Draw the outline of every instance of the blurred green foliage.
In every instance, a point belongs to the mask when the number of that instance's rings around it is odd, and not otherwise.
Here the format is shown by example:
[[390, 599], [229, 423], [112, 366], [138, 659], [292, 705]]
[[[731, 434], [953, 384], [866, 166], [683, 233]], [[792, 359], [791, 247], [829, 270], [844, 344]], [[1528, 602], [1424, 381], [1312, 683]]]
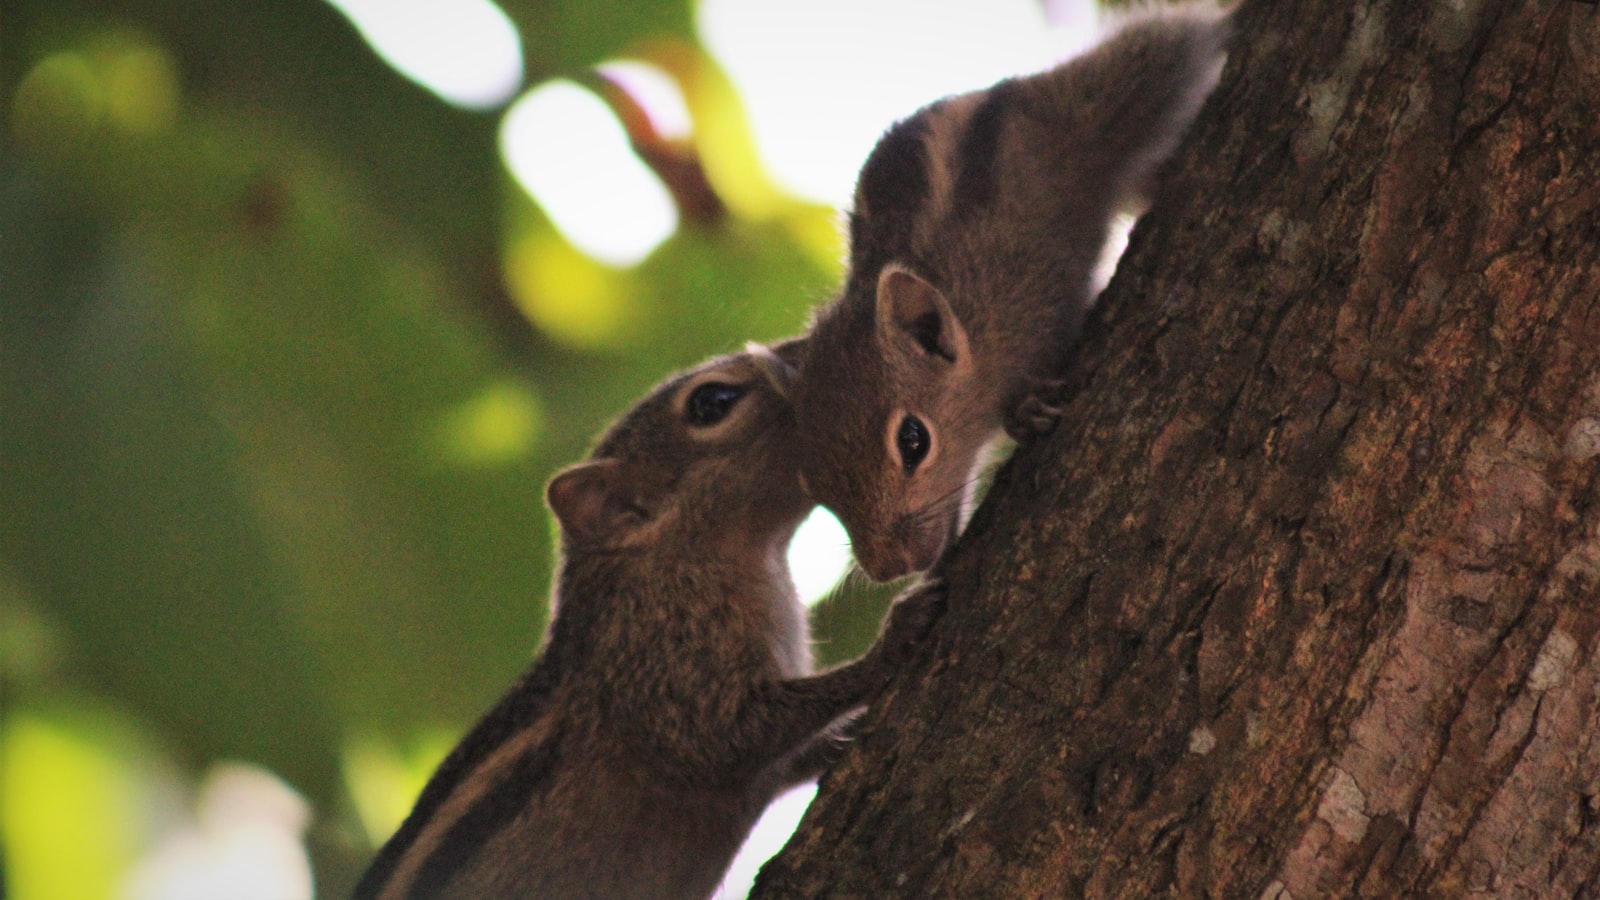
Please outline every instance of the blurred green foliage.
[[[275, 771], [312, 801], [319, 894], [343, 892], [372, 848], [352, 798], [393, 786], [402, 812], [429, 766], [529, 661], [544, 625], [552, 543], [541, 488], [554, 469], [578, 459], [601, 426], [668, 371], [751, 340], [794, 334], [837, 277], [831, 212], [784, 199], [762, 181], [732, 90], [695, 43], [688, 0], [504, 0], [523, 37], [528, 86], [623, 55], [654, 59], [679, 78], [697, 120], [698, 152], [733, 213], [715, 222], [689, 222], [640, 267], [620, 272], [589, 262], [566, 244], [509, 178], [495, 146], [500, 113], [457, 110], [386, 67], [338, 12], [319, 1], [189, 3], [169, 0], [10, 0], [0, 7], [0, 694], [5, 873], [16, 898], [103, 895], [119, 866], [151, 836], [140, 817], [159, 818], [141, 792], [164, 777], [191, 784], [216, 760], [247, 760]], [[598, 341], [547, 330], [521, 312], [540, 290], [576, 284], [613, 317]], [[877, 607], [833, 611], [823, 647], [848, 654], [873, 632]], [[63, 863], [38, 848], [77, 835]], [[100, 796], [99, 823], [72, 820]], [[73, 884], [48, 880], [75, 867]]]

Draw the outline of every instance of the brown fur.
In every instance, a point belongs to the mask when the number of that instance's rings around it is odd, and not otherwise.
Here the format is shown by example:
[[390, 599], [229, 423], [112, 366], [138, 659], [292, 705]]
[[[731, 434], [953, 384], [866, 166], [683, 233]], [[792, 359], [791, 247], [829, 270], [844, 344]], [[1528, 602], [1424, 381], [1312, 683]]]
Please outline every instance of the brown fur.
[[[1220, 72], [1227, 25], [1219, 12], [1191, 7], [1136, 18], [1089, 53], [1041, 74], [1009, 80], [984, 91], [937, 102], [890, 129], [863, 168], [851, 221], [851, 258], [843, 294], [816, 316], [795, 399], [803, 451], [803, 474], [815, 498], [841, 516], [863, 569], [880, 581], [930, 566], [961, 525], [961, 507], [982, 451], [1066, 360], [1091, 304], [1091, 276], [1116, 211], [1144, 203], [1158, 166], [1174, 149]], [[906, 414], [917, 416], [932, 433], [932, 452], [909, 476], [895, 447], [896, 426]]]
[[[555, 477], [547, 494], [564, 532], [555, 614], [541, 657], [439, 767], [407, 821], [386, 845], [356, 890], [356, 897], [704, 898], [711, 893], [760, 812], [779, 790], [815, 775], [841, 746], [829, 728], [868, 700], [930, 623], [939, 599], [930, 591], [897, 605], [883, 640], [859, 661], [812, 676], [806, 622], [783, 559], [787, 543], [813, 504], [800, 487], [793, 417], [786, 395], [798, 346], [792, 344], [721, 358], [666, 381], [610, 429], [588, 460]], [[690, 424], [684, 407], [691, 392], [710, 381], [746, 390], [723, 420], [706, 428]]]

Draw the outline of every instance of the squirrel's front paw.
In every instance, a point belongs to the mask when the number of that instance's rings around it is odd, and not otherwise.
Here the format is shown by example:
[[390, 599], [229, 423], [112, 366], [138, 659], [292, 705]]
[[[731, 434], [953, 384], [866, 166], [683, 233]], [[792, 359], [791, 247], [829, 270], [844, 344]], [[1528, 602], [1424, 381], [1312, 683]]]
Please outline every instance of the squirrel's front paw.
[[923, 642], [947, 607], [947, 586], [941, 578], [928, 578], [894, 602], [890, 609], [880, 642], [886, 663], [897, 664], [907, 658], [915, 647]]
[[1012, 439], [1021, 442], [1033, 437], [1049, 433], [1053, 430], [1060, 418], [1067, 393], [1067, 382], [1060, 379], [1041, 379], [1033, 382], [1019, 401], [1013, 405], [1005, 421], [1005, 430]]

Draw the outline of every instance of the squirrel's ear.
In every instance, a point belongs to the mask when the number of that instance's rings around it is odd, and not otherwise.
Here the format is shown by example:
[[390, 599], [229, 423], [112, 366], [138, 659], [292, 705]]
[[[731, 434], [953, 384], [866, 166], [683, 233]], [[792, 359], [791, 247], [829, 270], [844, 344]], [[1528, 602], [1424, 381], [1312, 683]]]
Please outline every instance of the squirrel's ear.
[[911, 347], [924, 356], [952, 364], [968, 362], [967, 335], [943, 293], [927, 281], [904, 267], [892, 263], [880, 273], [877, 290], [878, 328], [889, 348]]
[[804, 338], [792, 338], [782, 345], [774, 346], [748, 341], [744, 349], [757, 368], [780, 397], [791, 398], [798, 375], [798, 369], [793, 359], [799, 356]]
[[560, 472], [549, 484], [546, 491], [547, 502], [555, 514], [568, 541], [580, 544], [614, 544], [648, 520], [648, 511], [640, 505], [621, 475], [620, 465], [615, 459], [599, 459], [574, 465]]

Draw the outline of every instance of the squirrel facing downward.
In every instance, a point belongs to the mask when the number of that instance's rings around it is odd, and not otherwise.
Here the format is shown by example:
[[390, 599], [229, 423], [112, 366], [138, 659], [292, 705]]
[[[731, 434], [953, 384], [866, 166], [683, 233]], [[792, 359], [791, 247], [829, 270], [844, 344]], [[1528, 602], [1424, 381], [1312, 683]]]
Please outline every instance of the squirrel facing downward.
[[828, 728], [870, 699], [931, 624], [943, 601], [937, 587], [921, 590], [895, 605], [879, 643], [856, 662], [813, 676], [806, 621], [784, 561], [788, 541], [813, 504], [800, 487], [793, 417], [787, 398], [798, 342], [713, 360], [663, 383], [608, 430], [589, 460], [554, 477], [546, 494], [563, 532], [554, 614], [540, 657], [440, 765], [405, 822], [378, 855], [354, 892], [357, 898], [703, 898], [709, 896], [764, 807], [781, 790], [814, 777], [840, 751], [840, 740]]
[[1135, 18], [1090, 52], [1048, 71], [936, 102], [888, 129], [860, 172], [849, 227], [850, 257], [843, 295], [817, 313], [795, 397], [804, 479], [816, 500], [836, 512], [849, 532], [858, 562], [873, 579], [884, 580], [929, 567], [960, 527], [962, 505], [982, 450], [1004, 431], [1019, 439], [1053, 425], [1052, 377], [1065, 362], [1090, 304], [1093, 271], [1116, 212], [1146, 203], [1157, 167], [1171, 154], [1221, 73], [1228, 25], [1219, 9], [1178, 8]]

